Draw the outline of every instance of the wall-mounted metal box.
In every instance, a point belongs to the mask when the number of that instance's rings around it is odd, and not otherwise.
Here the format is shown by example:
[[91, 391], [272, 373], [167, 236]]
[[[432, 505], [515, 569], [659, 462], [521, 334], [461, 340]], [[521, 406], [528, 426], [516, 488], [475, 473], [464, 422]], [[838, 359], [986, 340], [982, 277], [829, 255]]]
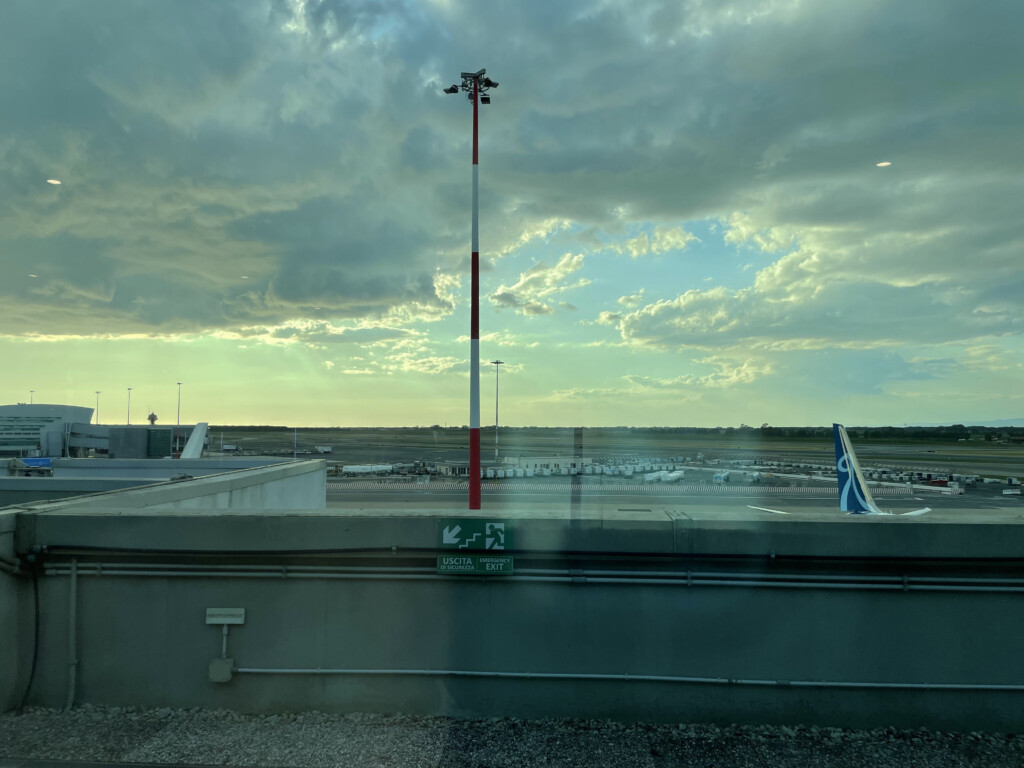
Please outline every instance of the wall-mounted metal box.
[[242, 625], [245, 621], [245, 609], [241, 608], [208, 608], [206, 611], [206, 624], [224, 625], [229, 624]]

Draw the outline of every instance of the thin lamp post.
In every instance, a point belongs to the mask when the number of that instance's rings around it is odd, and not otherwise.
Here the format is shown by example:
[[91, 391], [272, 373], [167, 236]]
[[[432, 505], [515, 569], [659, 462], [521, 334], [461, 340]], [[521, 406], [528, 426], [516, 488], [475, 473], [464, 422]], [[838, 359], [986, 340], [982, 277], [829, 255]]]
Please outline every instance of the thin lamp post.
[[127, 417], [127, 424], [130, 425], [130, 411], [131, 397], [132, 387], [128, 387], [127, 390], [128, 394]]
[[95, 391], [96, 399], [96, 407], [95, 411], [96, 425], [100, 425], [99, 412], [99, 396], [101, 393], [101, 391]]
[[178, 444], [180, 437], [180, 422], [181, 400], [181, 388], [182, 382], [178, 381], [177, 384], [177, 428], [175, 432], [175, 450], [178, 451]]
[[463, 72], [461, 86], [454, 84], [443, 91], [448, 94], [456, 94], [462, 89], [473, 104], [472, 139], [472, 170], [471, 285], [472, 297], [471, 301], [470, 368], [470, 435], [469, 458], [469, 510], [481, 509], [481, 467], [479, 366], [479, 217], [478, 194], [478, 103], [490, 104], [490, 97], [486, 92], [491, 88], [497, 87], [498, 83], [485, 76], [486, 70], [482, 69], [474, 73]]
[[499, 360], [495, 360], [490, 362], [495, 365], [496, 378], [495, 383], [496, 388], [495, 391], [495, 462], [497, 462], [499, 458], [499, 445], [498, 432], [499, 418], [498, 418], [499, 375], [500, 365], [504, 364], [504, 361]]
[[30, 390], [30, 404], [34, 404], [34, 390]]

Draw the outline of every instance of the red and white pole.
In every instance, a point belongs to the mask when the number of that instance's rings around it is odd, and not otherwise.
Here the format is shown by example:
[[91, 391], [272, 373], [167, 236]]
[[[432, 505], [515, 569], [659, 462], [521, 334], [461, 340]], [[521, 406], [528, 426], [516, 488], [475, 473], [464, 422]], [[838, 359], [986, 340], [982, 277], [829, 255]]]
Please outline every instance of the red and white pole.
[[470, 342], [471, 348], [470, 391], [469, 510], [481, 510], [481, 450], [480, 427], [480, 392], [479, 371], [480, 367], [479, 346], [479, 228], [478, 189], [478, 108], [479, 86], [478, 77], [473, 80], [472, 194], [471, 263], [471, 327]]

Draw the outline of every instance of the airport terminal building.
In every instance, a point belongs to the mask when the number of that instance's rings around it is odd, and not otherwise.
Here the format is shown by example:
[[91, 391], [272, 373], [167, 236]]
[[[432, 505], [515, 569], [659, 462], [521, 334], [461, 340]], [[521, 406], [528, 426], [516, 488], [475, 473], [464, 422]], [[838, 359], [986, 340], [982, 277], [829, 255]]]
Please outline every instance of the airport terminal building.
[[89, 423], [93, 415], [93, 408], [67, 405], [45, 404], [21, 404], [0, 406], [0, 456], [11, 456], [18, 457], [38, 455], [51, 455], [47, 452], [49, 444], [62, 445], [64, 432], [74, 423]]
[[90, 423], [94, 412], [92, 408], [68, 405], [22, 404], [0, 406], [0, 457], [16, 458], [31, 457], [87, 457], [91, 455], [101, 455], [107, 458], [161, 458], [176, 455], [191, 434], [194, 425], [160, 426], [153, 424], [123, 425], [100, 425]]

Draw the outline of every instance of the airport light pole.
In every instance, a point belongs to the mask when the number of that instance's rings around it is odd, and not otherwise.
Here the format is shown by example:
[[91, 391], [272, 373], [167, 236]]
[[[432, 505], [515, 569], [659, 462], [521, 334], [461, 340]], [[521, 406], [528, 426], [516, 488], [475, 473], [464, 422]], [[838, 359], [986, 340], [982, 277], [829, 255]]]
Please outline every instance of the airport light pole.
[[34, 390], [30, 390], [30, 404], [34, 404]]
[[181, 388], [182, 382], [178, 381], [177, 384], [177, 427], [175, 433], [175, 451], [178, 451], [178, 444], [180, 437], [180, 421], [181, 399]]
[[499, 449], [498, 430], [499, 420], [498, 415], [499, 375], [500, 365], [504, 364], [504, 361], [499, 360], [495, 360], [490, 362], [495, 365], [496, 378], [495, 382], [496, 386], [495, 395], [495, 461], [497, 462], [499, 458]]
[[99, 396], [101, 393], [101, 391], [95, 391], [96, 399], [96, 406], [95, 413], [96, 425], [100, 425], [99, 414]]
[[478, 185], [478, 103], [490, 104], [488, 89], [498, 87], [498, 83], [485, 76], [486, 70], [482, 69], [474, 73], [463, 72], [461, 86], [454, 84], [443, 91], [448, 94], [457, 94], [461, 89], [472, 103], [472, 200], [471, 249], [471, 297], [470, 427], [469, 468], [469, 510], [481, 509], [481, 457], [479, 403], [480, 399], [479, 385], [479, 226]]
[[127, 424], [130, 425], [130, 408], [132, 387], [128, 387], [127, 390], [128, 395], [127, 416]]

